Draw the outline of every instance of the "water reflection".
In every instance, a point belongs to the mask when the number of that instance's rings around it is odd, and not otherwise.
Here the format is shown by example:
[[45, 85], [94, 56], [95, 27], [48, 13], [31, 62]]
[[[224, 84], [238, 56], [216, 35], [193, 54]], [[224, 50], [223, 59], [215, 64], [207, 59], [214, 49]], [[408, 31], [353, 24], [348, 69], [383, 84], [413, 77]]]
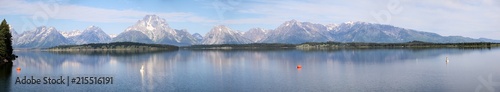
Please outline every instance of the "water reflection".
[[9, 92], [11, 87], [12, 77], [11, 79], [12, 71], [12, 65], [7, 65], [9, 64], [13, 64], [11, 63], [5, 63], [7, 64], [0, 65], [0, 91], [3, 92]]
[[[346, 49], [340, 50], [318, 51], [287, 50], [187, 50], [156, 52], [147, 53], [145, 52], [85, 52], [81, 53], [69, 52], [26, 52], [20, 51], [14, 52], [20, 57], [16, 60], [15, 65], [23, 68], [22, 72], [14, 76], [33, 75], [62, 75], [66, 76], [81, 75], [113, 75], [116, 79], [117, 85], [95, 86], [74, 86], [77, 87], [85, 87], [80, 89], [114, 89], [111, 91], [236, 91], [240, 90], [253, 91], [342, 91], [337, 89], [344, 89], [343, 91], [356, 91], [354, 86], [362, 85], [364, 82], [373, 83], [365, 89], [375, 88], [380, 87], [375, 84], [387, 85], [391, 87], [403, 86], [403, 88], [419, 90], [428, 86], [411, 86], [414, 84], [426, 84], [422, 80], [409, 75], [419, 75], [415, 77], [429, 77], [414, 72], [407, 75], [407, 71], [395, 71], [398, 73], [385, 72], [396, 68], [409, 67], [411, 68], [415, 66], [402, 64], [404, 66], [390, 66], [407, 62], [417, 64], [438, 61], [443, 65], [443, 60], [442, 56], [448, 56], [452, 57], [473, 52], [486, 52], [490, 49]], [[2, 72], [1, 81], [9, 81], [0, 83], [13, 84], [10, 73], [4, 77]], [[4, 86], [8, 88], [41, 87], [38, 86], [14, 85], [14, 87]], [[409, 84], [395, 84], [389, 82], [396, 80], [399, 82]], [[300, 88], [304, 87], [304, 90], [282, 90]], [[435, 81], [445, 81], [445, 79], [436, 79]], [[331, 89], [329, 90], [312, 90], [314, 89]], [[426, 69], [415, 69], [427, 72]], [[44, 87], [59, 87], [57, 86], [41, 86]], [[302, 68], [297, 68], [297, 65], [302, 65]], [[30, 90], [16, 89], [22, 91], [28, 91]], [[441, 87], [443, 85], [433, 87], [431, 88]], [[71, 90], [72, 86], [66, 88]], [[432, 58], [439, 58], [437, 61]], [[400, 76], [394, 78], [390, 76]], [[268, 89], [266, 90], [256, 90], [258, 89]]]
[[[133, 52], [109, 52], [111, 51], [100, 52], [96, 51], [79, 53], [75, 52], [16, 52], [20, 57], [18, 61], [24, 61], [22, 62], [18, 62], [19, 65], [36, 65], [41, 68], [50, 68], [56, 66], [77, 67], [81, 64], [88, 65], [99, 65], [105, 63], [110, 63], [114, 64], [117, 62], [142, 63], [151, 61], [153, 63], [161, 61], [173, 61], [172, 63], [179, 61], [190, 61], [194, 59], [206, 59], [203, 61], [209, 61], [213, 63], [220, 63], [224, 60], [224, 65], [220, 64], [215, 64], [213, 65], [226, 66], [232, 66], [232, 62], [257, 61], [253, 63], [272, 61], [290, 61], [307, 62], [330, 61], [337, 61], [345, 63], [349, 62], [356, 63], [373, 63], [396, 62], [408, 60], [413, 60], [437, 57], [441, 55], [453, 55], [466, 53], [470, 51], [487, 51], [487, 49], [353, 49], [351, 50], [317, 51], [285, 50], [260, 51], [244, 50], [182, 50], [178, 51], [156, 52], [148, 53], [144, 52], [140, 52], [133, 54]], [[192, 58], [194, 57], [201, 57], [199, 58]], [[86, 62], [88, 61], [94, 61], [92, 62]]]
[[321, 62], [325, 61], [330, 62], [334, 61], [349, 64], [372, 63], [383, 63], [398, 62], [410, 60], [414, 60], [437, 57], [443, 55], [458, 55], [466, 53], [472, 51], [487, 51], [490, 49], [455, 49], [451, 48], [449, 49], [351, 49], [323, 51], [310, 51], [292, 50], [270, 51], [234, 51], [228, 50], [216, 51], [194, 51], [192, 52], [200, 53], [209, 61], [213, 62], [226, 61], [224, 64], [231, 66], [232, 62], [241, 61], [257, 61], [253, 63], [265, 61], [282, 61], [309, 62]]

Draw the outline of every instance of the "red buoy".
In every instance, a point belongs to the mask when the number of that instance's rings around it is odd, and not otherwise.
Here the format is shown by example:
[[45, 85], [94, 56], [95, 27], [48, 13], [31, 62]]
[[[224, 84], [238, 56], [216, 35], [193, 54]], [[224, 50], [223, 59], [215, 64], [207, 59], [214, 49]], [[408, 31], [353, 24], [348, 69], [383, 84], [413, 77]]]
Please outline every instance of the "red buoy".
[[19, 68], [18, 66], [17, 70], [21, 70], [20, 66]]
[[297, 65], [297, 68], [302, 68], [302, 66], [301, 65]]

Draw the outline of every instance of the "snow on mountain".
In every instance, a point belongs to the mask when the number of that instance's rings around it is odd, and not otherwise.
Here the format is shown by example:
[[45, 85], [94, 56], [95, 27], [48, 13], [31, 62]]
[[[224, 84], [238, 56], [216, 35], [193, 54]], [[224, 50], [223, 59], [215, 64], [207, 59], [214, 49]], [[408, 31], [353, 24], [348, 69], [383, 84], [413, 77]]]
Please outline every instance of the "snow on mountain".
[[291, 20], [284, 23], [277, 28], [273, 31], [270, 31], [265, 39], [264, 39], [259, 42], [268, 43], [288, 43], [295, 44], [307, 42], [324, 42], [328, 41], [347, 42], [379, 42], [386, 43], [407, 42], [416, 40], [428, 42], [441, 42], [445, 43], [456, 42], [472, 42], [491, 41], [493, 40], [481, 39], [474, 39], [466, 37], [456, 36], [442, 36], [435, 33], [425, 32], [402, 28], [396, 27], [390, 25], [386, 25], [363, 22], [355, 21], [351, 21], [339, 24], [331, 24], [325, 25], [317, 24], [306, 22], [299, 22], [295, 20]]
[[267, 30], [260, 28], [253, 28], [243, 34], [243, 38], [244, 37], [248, 39], [252, 40], [252, 42], [259, 42], [266, 37], [267, 37], [267, 36], [269, 32], [269, 30]]
[[43, 48], [55, 46], [59, 45], [63, 45], [72, 44], [72, 42], [59, 33], [54, 27], [50, 27], [40, 26], [42, 27], [37, 27], [36, 29], [29, 31], [25, 31], [24, 33], [20, 34], [14, 45], [14, 47], [21, 48]]
[[201, 42], [203, 40], [203, 36], [198, 33], [194, 33], [192, 36], [199, 42]]
[[195, 38], [187, 31], [185, 30], [178, 30], [170, 28], [165, 19], [160, 18], [159, 16], [153, 15], [147, 15], [141, 20], [137, 21], [135, 25], [129, 27], [124, 31], [138, 31], [145, 35], [155, 43], [161, 44], [182, 45], [189, 45], [193, 44], [197, 42]]
[[197, 43], [198, 43], [197, 39], [190, 34], [186, 29], [180, 29], [182, 30], [175, 29], [175, 33], [173, 34], [175, 38], [175, 41], [178, 43], [173, 43], [173, 45], [185, 45], [183, 46], [191, 45]]
[[173, 30], [167, 24], [165, 19], [159, 18], [159, 16], [153, 15], [147, 15], [141, 20], [137, 21], [135, 25], [129, 27], [124, 31], [140, 31], [153, 41], [157, 41], [162, 39], [166, 36], [168, 32], [172, 33]]
[[337, 24], [328, 24], [324, 26], [328, 28], [327, 29], [328, 31], [335, 30], [337, 28], [338, 28], [339, 25]]
[[376, 24], [363, 22], [348, 22], [340, 24], [334, 31], [330, 31], [330, 36], [334, 38], [334, 41], [345, 42], [379, 42], [386, 43], [407, 42], [417, 40], [421, 41], [430, 42], [445, 42], [443, 43], [452, 42], [476, 42], [481, 40], [464, 37], [448, 36], [442, 36], [435, 33], [431, 33], [402, 28], [396, 27], [389, 25]]
[[234, 44], [257, 43], [282, 43], [297, 44], [307, 42], [324, 42], [328, 41], [347, 42], [379, 42], [384, 43], [407, 42], [415, 40], [429, 42], [441, 42], [445, 43], [462, 42], [500, 42], [499, 40], [483, 38], [477, 39], [459, 36], [442, 36], [436, 33], [424, 32], [387, 25], [363, 22], [353, 21], [337, 24], [329, 24], [325, 25], [306, 22], [301, 22], [294, 20], [286, 21], [278, 27], [273, 30], [267, 30], [260, 28], [253, 28], [244, 33], [233, 30], [223, 25], [214, 26], [204, 37], [197, 33], [191, 34], [185, 29], [180, 30], [170, 28], [165, 20], [155, 15], [148, 15], [141, 19], [136, 24], [129, 27], [123, 32], [117, 35], [108, 35], [100, 28], [95, 26], [91, 26], [82, 31], [77, 30], [69, 32], [59, 32], [53, 27], [47, 27], [43, 26], [18, 34], [11, 26], [11, 30], [14, 47], [19, 48], [43, 48], [60, 45], [94, 43], [119, 42], [127, 41], [145, 43], [168, 44], [182, 46], [197, 44]]
[[111, 37], [104, 32], [101, 28], [94, 26], [89, 26], [89, 27], [82, 31], [75, 31], [66, 33], [67, 36], [64, 37], [66, 37], [74, 42], [76, 43], [74, 44], [79, 44], [96, 43], [106, 43], [111, 41]]
[[332, 39], [329, 35], [327, 29], [328, 28], [321, 24], [316, 24], [308, 22], [299, 22], [295, 20], [291, 20], [284, 23], [274, 30], [269, 32], [266, 38], [263, 39], [259, 42], [268, 43], [291, 43], [295, 44], [307, 42], [322, 42], [331, 41]]
[[83, 31], [78, 30], [75, 30], [71, 31], [65, 31], [61, 32], [62, 35], [67, 38], [70, 37], [76, 36], [81, 34]]
[[244, 37], [238, 32], [231, 29], [223, 25], [218, 25], [211, 29], [211, 31], [206, 34], [203, 39], [201, 43], [202, 44], [241, 44], [252, 43], [252, 41]]

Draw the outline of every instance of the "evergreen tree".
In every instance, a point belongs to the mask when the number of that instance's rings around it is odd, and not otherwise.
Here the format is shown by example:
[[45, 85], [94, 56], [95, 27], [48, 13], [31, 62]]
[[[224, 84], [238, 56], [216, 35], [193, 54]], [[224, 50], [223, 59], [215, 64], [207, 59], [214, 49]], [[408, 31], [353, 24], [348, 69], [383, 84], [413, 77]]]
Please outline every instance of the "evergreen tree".
[[10, 30], [10, 28], [5, 19], [4, 19], [0, 25], [0, 53], [1, 57], [6, 59], [10, 61], [14, 59], [15, 59], [15, 55], [13, 53], [12, 40], [12, 36]]
[[6, 38], [5, 40], [5, 35], [3, 31], [5, 31], [5, 24], [6, 26], [5, 18], [0, 25], [0, 58], [2, 63], [4, 59], [7, 59], [6, 55], [7, 53], [6, 44], [5, 42]]

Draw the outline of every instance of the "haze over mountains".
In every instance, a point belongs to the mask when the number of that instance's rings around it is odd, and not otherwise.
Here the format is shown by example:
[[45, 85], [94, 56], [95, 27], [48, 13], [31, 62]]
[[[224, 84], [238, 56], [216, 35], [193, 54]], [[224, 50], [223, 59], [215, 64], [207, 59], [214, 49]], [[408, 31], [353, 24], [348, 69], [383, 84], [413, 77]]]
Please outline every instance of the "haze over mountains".
[[307, 22], [300, 22], [296, 20], [286, 21], [275, 29], [270, 29], [254, 28], [250, 29], [246, 32], [240, 32], [223, 25], [216, 25], [208, 33], [203, 36], [197, 33], [191, 34], [185, 29], [176, 29], [170, 28], [166, 20], [154, 15], [146, 15], [142, 20], [138, 20], [135, 24], [128, 27], [121, 33], [117, 35], [108, 35], [100, 28], [96, 26], [90, 26], [82, 31], [77, 30], [68, 32], [60, 32], [54, 27], [50, 27], [42, 26], [19, 34], [13, 29], [11, 29], [13, 36], [14, 48], [45, 48], [60, 45], [95, 43], [122, 42], [126, 41], [146, 43], [167, 44], [182, 46], [198, 44], [235, 44], [258, 43], [281, 43], [298, 44], [306, 42], [324, 42], [328, 41], [347, 42], [373, 42], [386, 43], [407, 42], [415, 40], [430, 42], [450, 43], [457, 42], [500, 42], [499, 40], [495, 40], [484, 38], [476, 39], [459, 36], [442, 36], [435, 33], [425, 32], [396, 27], [389, 25], [376, 24], [363, 22], [347, 22], [339, 24], [329, 24], [325, 25]]

